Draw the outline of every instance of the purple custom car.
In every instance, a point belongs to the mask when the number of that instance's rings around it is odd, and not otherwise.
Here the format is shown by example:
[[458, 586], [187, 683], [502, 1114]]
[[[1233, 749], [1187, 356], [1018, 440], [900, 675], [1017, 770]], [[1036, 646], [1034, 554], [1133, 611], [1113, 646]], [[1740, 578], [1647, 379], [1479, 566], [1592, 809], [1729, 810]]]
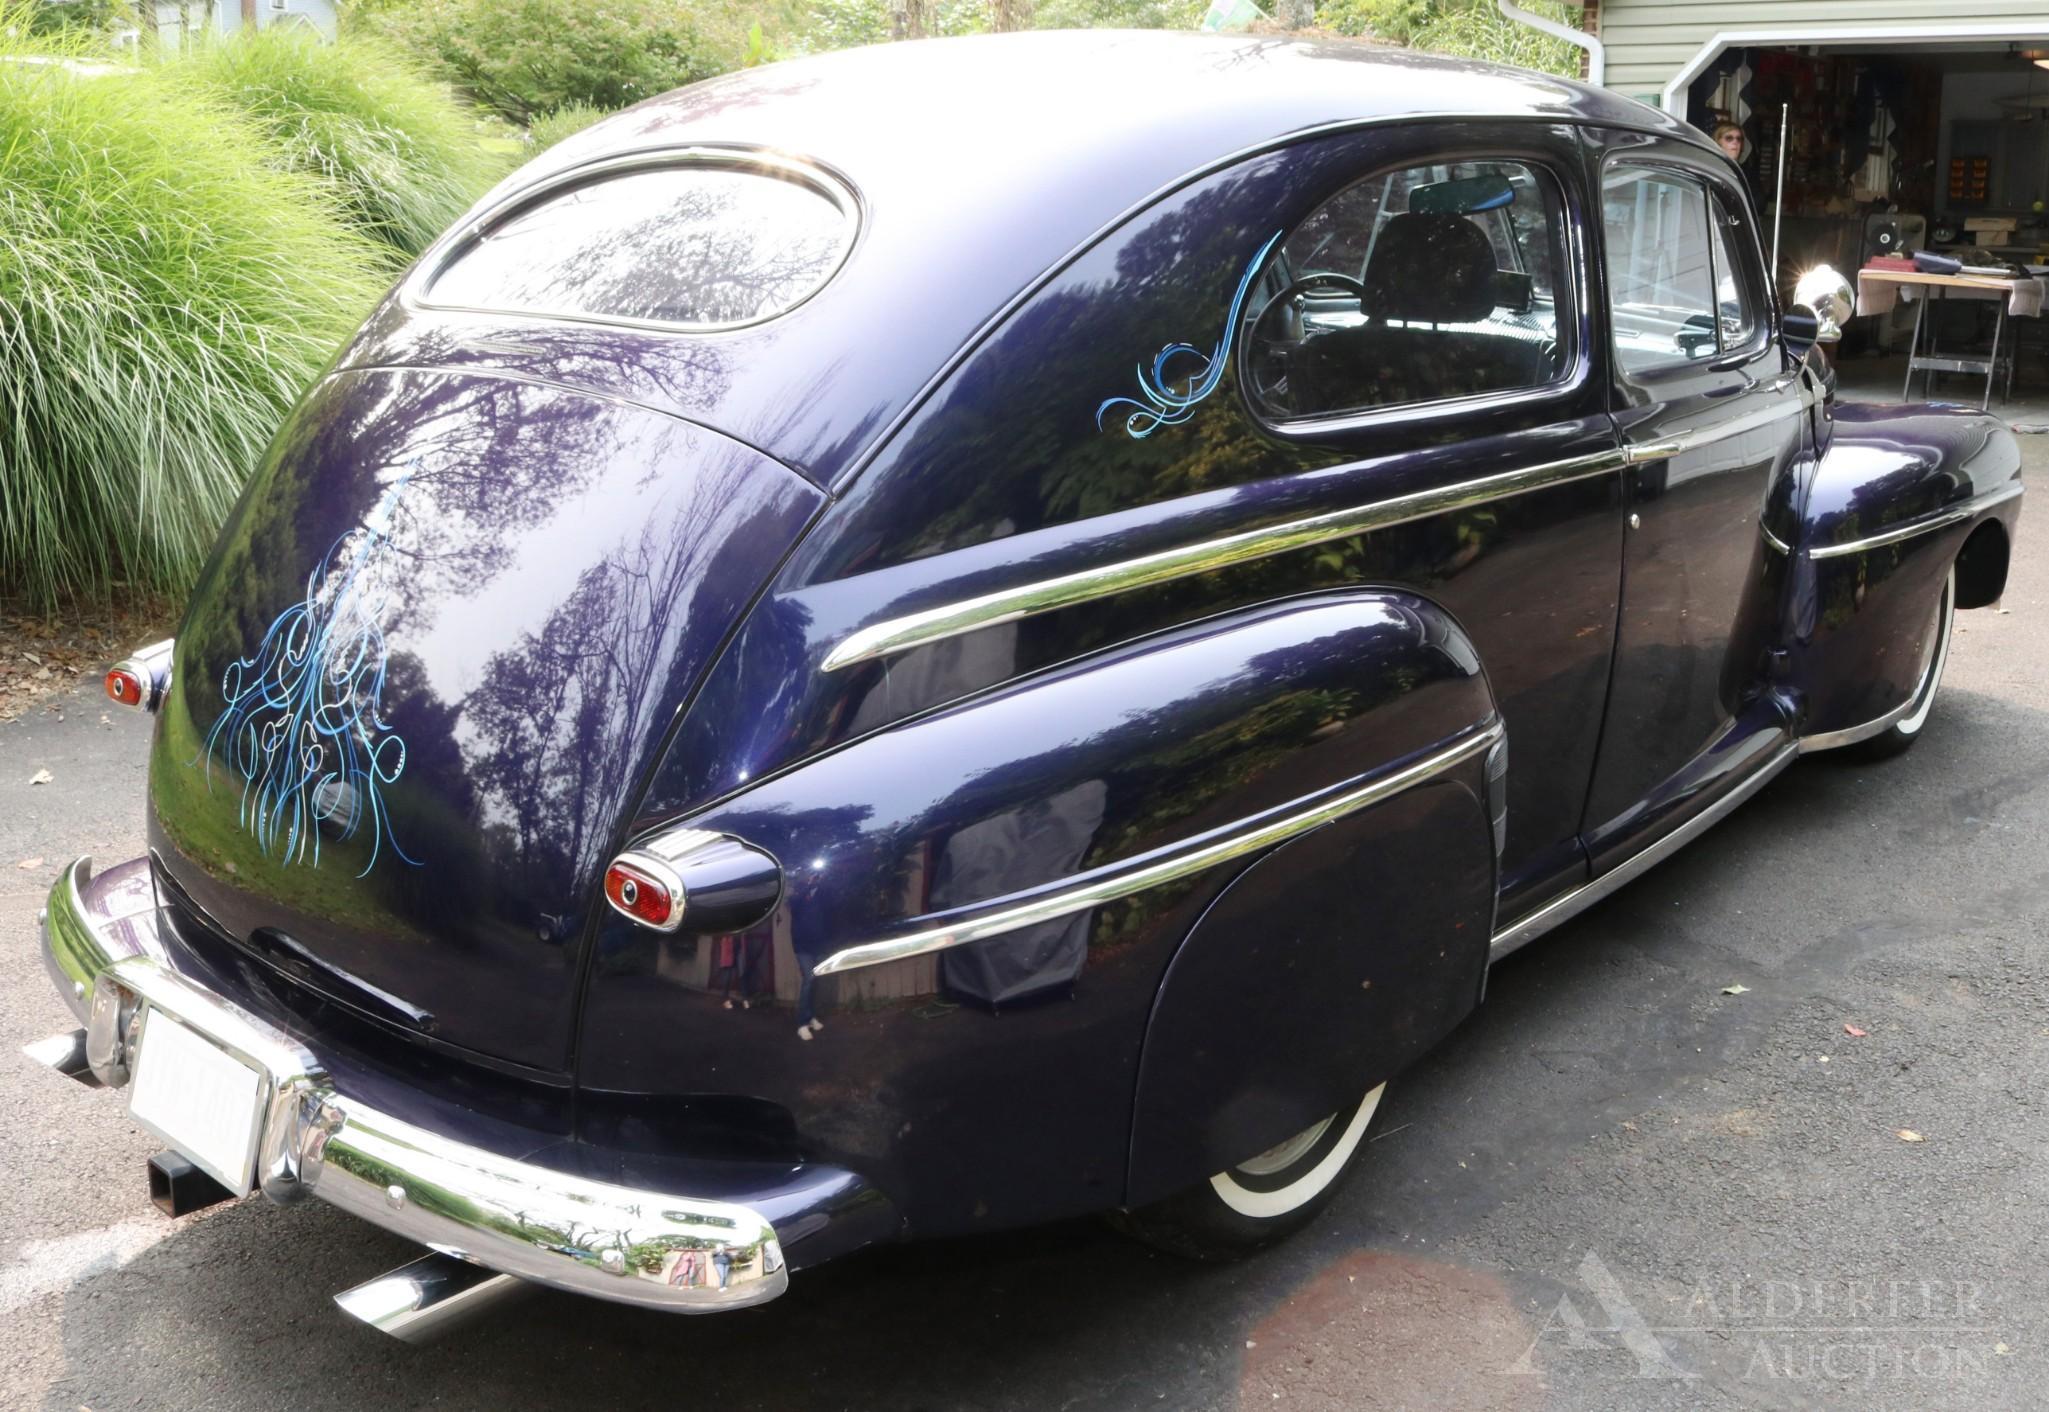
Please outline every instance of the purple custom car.
[[870, 1244], [1105, 1213], [1141, 1236], [1203, 1256], [1251, 1249], [1306, 1222], [1354, 1161], [1387, 1084], [1479, 1003], [1489, 967], [1706, 830], [1806, 750], [1905, 750], [1928, 723], [1956, 611], [1999, 596], [2022, 491], [2010, 434], [1973, 411], [1839, 407], [1819, 352], [1842, 309], [1779, 308], [1738, 173], [1701, 135], [1639, 104], [1553, 78], [1357, 47], [1199, 35], [1039, 34], [893, 46], [754, 70], [644, 103], [558, 146], [501, 186], [411, 272], [290, 418], [225, 529], [175, 638], [115, 669], [109, 691], [154, 711], [147, 857], [59, 879], [44, 924], [51, 974], [83, 1028], [42, 1048], [55, 1066], [113, 1088], [166, 1147], [150, 1178], [172, 1212], [230, 1195], [331, 1201], [434, 1252], [341, 1300], [355, 1315], [410, 1337], [534, 1284], [685, 1313], [768, 1301], [801, 1269]]

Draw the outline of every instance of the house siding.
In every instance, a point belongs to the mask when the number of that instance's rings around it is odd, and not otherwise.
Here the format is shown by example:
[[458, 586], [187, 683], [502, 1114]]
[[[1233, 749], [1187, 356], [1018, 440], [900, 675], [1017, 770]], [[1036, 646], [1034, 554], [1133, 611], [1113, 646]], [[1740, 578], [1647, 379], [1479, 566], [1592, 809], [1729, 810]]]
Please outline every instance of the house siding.
[[1600, 6], [1598, 35], [1606, 48], [1606, 87], [1657, 104], [1665, 86], [1717, 32], [1731, 30], [1793, 30], [1813, 26], [1867, 26], [1891, 24], [2004, 24], [2024, 32], [2049, 33], [2049, 17], [2041, 0], [1849, 0], [1712, 0], [1708, 3], [1684, 3], [1680, 0], [1607, 0]]

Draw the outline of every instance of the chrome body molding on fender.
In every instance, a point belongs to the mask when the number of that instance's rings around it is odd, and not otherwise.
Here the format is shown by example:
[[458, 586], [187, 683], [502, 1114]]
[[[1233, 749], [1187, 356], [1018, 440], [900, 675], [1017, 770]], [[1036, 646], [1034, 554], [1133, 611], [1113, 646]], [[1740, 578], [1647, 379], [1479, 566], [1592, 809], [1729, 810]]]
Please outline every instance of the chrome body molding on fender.
[[[788, 1278], [778, 1238], [768, 1219], [742, 1204], [600, 1182], [509, 1157], [431, 1132], [338, 1091], [315, 1058], [293, 1038], [183, 976], [84, 902], [91, 861], [81, 858], [62, 874], [49, 897], [43, 946], [54, 975], [89, 974], [87, 1051], [96, 1077], [118, 1088], [130, 1077], [133, 1039], [157, 1013], [172, 1019], [258, 1071], [261, 1095], [253, 1179], [248, 1187], [283, 1205], [310, 1195], [437, 1251], [522, 1280], [613, 1301], [681, 1312], [710, 1312], [766, 1302], [786, 1290]], [[722, 1277], [672, 1283], [673, 1267], [689, 1251], [725, 1266]]]
[[1630, 461], [1620, 449], [1601, 451], [1174, 547], [996, 591], [877, 622], [851, 633], [826, 655], [821, 669], [830, 671], [975, 631], [1143, 588], [1441, 514], [1473, 508], [1497, 500], [1620, 470]]
[[1753, 796], [1797, 758], [1801, 745], [1789, 739], [1776, 748], [1762, 764], [1702, 811], [1609, 870], [1495, 934], [1490, 944], [1490, 963], [1498, 961], [1587, 909], [1697, 838]]
[[1840, 543], [1816, 546], [1808, 550], [1810, 557], [1817, 560], [1868, 552], [1942, 529], [1961, 522], [2023, 493], [2024, 485], [2015, 480], [1962, 502], [1920, 515], [1872, 535]]
[[940, 951], [1085, 911], [1192, 875], [1229, 860], [1249, 855], [1381, 802], [1487, 753], [1504, 737], [1504, 726], [1496, 719], [1412, 763], [1353, 784], [1284, 805], [1151, 851], [1067, 878], [1028, 901], [1004, 900], [962, 912], [943, 924], [921, 926], [900, 936], [867, 942], [838, 951], [817, 965], [815, 975], [828, 975]]
[[1796, 742], [1799, 753], [1808, 754], [1854, 745], [1879, 735], [1906, 717], [1914, 708], [1917, 700], [1911, 697], [1896, 708], [1873, 720], [1842, 729], [1803, 736]]

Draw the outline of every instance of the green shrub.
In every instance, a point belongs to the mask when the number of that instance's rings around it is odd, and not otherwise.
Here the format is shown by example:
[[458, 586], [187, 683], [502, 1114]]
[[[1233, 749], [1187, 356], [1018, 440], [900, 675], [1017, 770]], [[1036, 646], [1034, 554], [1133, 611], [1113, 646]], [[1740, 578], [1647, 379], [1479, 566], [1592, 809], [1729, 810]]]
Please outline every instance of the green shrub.
[[399, 42], [437, 74], [515, 123], [523, 124], [573, 104], [611, 111], [740, 65], [750, 54], [747, 27], [734, 12], [711, 6], [682, 7], [672, 0], [478, 0], [421, 0], [361, 15], [359, 23]]
[[[1318, 26], [1345, 35], [1375, 37], [1430, 52], [1482, 59], [1571, 76], [1578, 75], [1581, 53], [1576, 47], [1506, 18], [1490, 0], [1319, 0], [1314, 13]], [[1583, 16], [1579, 8], [1551, 0], [1528, 0], [1524, 8], [1579, 28]]]
[[530, 126], [531, 153], [536, 154], [575, 134], [607, 116], [605, 111], [585, 104], [571, 104], [537, 119]]
[[1317, 25], [1343, 35], [1381, 38], [1398, 43], [1408, 43], [1414, 35], [1429, 23], [1438, 7], [1429, 0], [1321, 0], [1314, 9]]
[[1034, 26], [1041, 29], [1084, 28], [1194, 29], [1207, 9], [1209, 0], [1038, 0], [1034, 15]]
[[274, 28], [209, 44], [168, 63], [174, 71], [192, 76], [251, 117], [270, 140], [282, 165], [332, 183], [351, 215], [364, 230], [409, 256], [417, 255], [509, 168], [510, 162], [480, 145], [479, 113], [455, 99], [446, 87], [417, 74], [394, 46], [373, 37], [352, 37], [331, 45], [303, 32]]
[[[345, 225], [329, 188], [314, 178], [276, 168], [260, 135], [237, 113], [157, 68], [90, 78], [53, 65], [0, 64], [0, 404], [0, 583], [42, 605], [68, 592], [100, 593], [119, 580], [171, 592], [188, 586], [239, 488], [287, 409], [376, 301], [389, 258]], [[35, 42], [13, 39], [16, 54]]]
[[23, 7], [18, 17], [9, 9], [10, 21], [23, 20], [31, 34], [53, 34], [73, 28], [99, 33], [111, 31], [118, 21], [131, 18], [125, 0], [44, 0], [44, 3]]
[[[1570, 44], [1502, 15], [1490, 2], [1440, 10], [1406, 38], [1411, 47], [1435, 53], [1480, 59], [1573, 77], [1579, 76], [1583, 51]], [[1578, 27], [1581, 16], [1578, 9], [1545, 0], [1524, 0], [1524, 9]]]

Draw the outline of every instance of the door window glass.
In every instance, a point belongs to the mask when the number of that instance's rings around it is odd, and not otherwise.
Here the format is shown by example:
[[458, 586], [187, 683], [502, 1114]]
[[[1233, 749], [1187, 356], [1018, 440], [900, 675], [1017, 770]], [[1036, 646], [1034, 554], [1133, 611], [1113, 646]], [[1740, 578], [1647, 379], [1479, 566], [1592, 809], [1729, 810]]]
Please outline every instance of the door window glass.
[[1277, 420], [1292, 420], [1543, 386], [1561, 379], [1569, 366], [1560, 331], [1570, 304], [1559, 287], [1564, 264], [1562, 205], [1554, 182], [1539, 171], [1515, 162], [1456, 162], [1407, 167], [1359, 181], [1326, 201], [1279, 243], [1246, 302], [1243, 343], [1247, 389], [1257, 410]]
[[1616, 356], [1625, 370], [1636, 372], [1713, 357], [1719, 352], [1716, 290], [1706, 192], [1697, 181], [1679, 175], [1624, 166], [1610, 171], [1603, 181], [1603, 218], [1606, 240], [1606, 259]]
[[1750, 271], [1737, 266], [1737, 253], [1742, 244], [1742, 233], [1717, 200], [1711, 204], [1712, 220], [1711, 231], [1716, 282], [1716, 304], [1721, 346], [1724, 351], [1742, 348], [1751, 342], [1757, 330], [1756, 306], [1751, 294]]

